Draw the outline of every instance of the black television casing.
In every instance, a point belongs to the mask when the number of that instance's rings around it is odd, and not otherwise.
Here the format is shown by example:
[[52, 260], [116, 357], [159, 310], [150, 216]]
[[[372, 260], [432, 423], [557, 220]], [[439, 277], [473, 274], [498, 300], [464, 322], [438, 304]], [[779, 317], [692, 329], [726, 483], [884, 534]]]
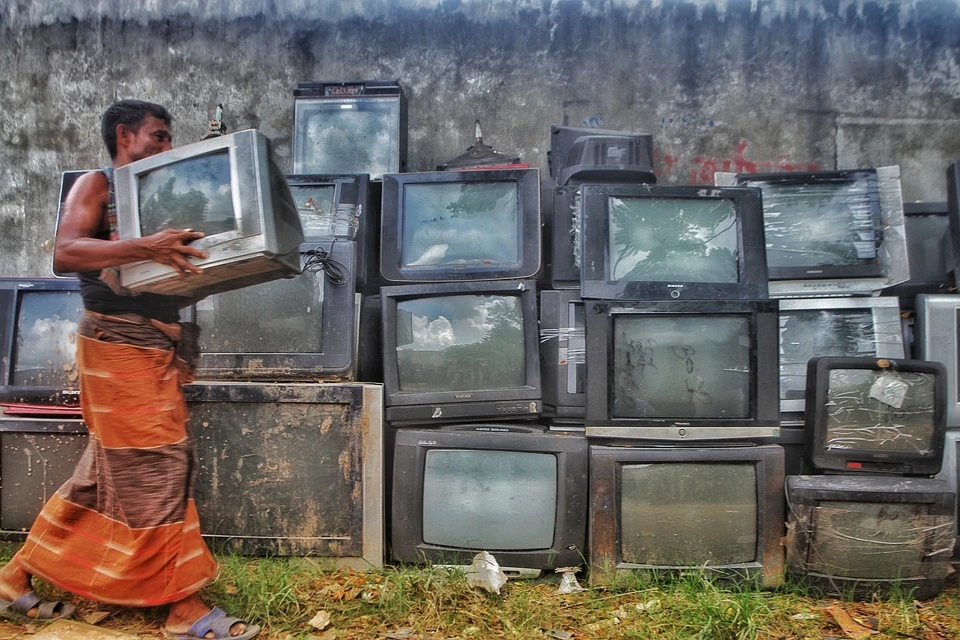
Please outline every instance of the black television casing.
[[[540, 292], [540, 350], [544, 417], [574, 422], [583, 425], [585, 412], [585, 395], [586, 376], [581, 381], [576, 371], [579, 364], [585, 364], [585, 327], [576, 323], [577, 307], [582, 317], [584, 305], [577, 290], [545, 290]], [[584, 391], [570, 390], [570, 383], [574, 380], [577, 389], [583, 387]], [[571, 313], [575, 316], [572, 320]]]
[[652, 183], [657, 181], [653, 166], [653, 138], [650, 134], [553, 125], [551, 129], [550, 149], [548, 159], [550, 177], [560, 186], [597, 180], [605, 182], [640, 183]]

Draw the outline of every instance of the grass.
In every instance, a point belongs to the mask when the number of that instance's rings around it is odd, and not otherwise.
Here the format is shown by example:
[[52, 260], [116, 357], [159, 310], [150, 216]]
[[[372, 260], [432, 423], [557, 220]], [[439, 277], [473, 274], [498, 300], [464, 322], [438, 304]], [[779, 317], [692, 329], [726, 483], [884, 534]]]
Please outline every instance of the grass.
[[[954, 576], [942, 594], [924, 603], [912, 600], [909, 593], [894, 589], [886, 596], [858, 602], [844, 599], [821, 599], [801, 585], [789, 583], [774, 591], [721, 582], [706, 572], [692, 571], [678, 577], [625, 575], [612, 586], [568, 594], [558, 594], [559, 576], [532, 581], [512, 580], [503, 586], [499, 595], [468, 585], [463, 572], [431, 567], [389, 567], [376, 572], [329, 571], [307, 558], [255, 559], [221, 555], [221, 576], [202, 593], [207, 601], [264, 626], [263, 640], [479, 639], [494, 638], [534, 639], [569, 638], [600, 640], [618, 638], [672, 640], [820, 640], [826, 636], [845, 637], [829, 607], [878, 632], [870, 636], [876, 640], [912, 638], [942, 640], [960, 637], [960, 601]], [[80, 619], [96, 611], [110, 614], [98, 625], [137, 634], [142, 638], [161, 637], [165, 609], [132, 610], [80, 600]], [[0, 623], [0, 639], [29, 637], [22, 626]], [[330, 624], [321, 630], [309, 624], [321, 610], [329, 615]]]

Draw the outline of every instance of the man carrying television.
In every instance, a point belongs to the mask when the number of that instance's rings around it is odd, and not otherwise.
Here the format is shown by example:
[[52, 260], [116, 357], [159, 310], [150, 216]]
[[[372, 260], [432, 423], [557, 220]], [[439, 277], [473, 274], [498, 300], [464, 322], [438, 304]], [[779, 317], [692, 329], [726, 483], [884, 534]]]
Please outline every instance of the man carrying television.
[[111, 105], [102, 116], [102, 135], [113, 165], [81, 176], [70, 191], [58, 229], [54, 261], [57, 272], [78, 272], [85, 311], [78, 325], [77, 354], [83, 417], [89, 431], [89, 444], [72, 476], [44, 506], [21, 549], [0, 572], [0, 616], [21, 621], [70, 617], [74, 605], [42, 601], [30, 588], [33, 575], [85, 598], [127, 606], [171, 605], [164, 632], [177, 640], [205, 638], [254, 638], [260, 629], [204, 604], [197, 592], [216, 577], [217, 565], [201, 536], [192, 491], [196, 473], [193, 443], [186, 429], [187, 411], [180, 383], [189, 381], [190, 361], [196, 359], [196, 334], [178, 322], [181, 298], [150, 294], [130, 295], [119, 286], [115, 268], [129, 262], [152, 260], [171, 266], [184, 278], [200, 271], [187, 258], [207, 256], [188, 244], [204, 234], [186, 229], [167, 229], [143, 238], [117, 240], [113, 168], [172, 149], [171, 116], [161, 105], [127, 99]]

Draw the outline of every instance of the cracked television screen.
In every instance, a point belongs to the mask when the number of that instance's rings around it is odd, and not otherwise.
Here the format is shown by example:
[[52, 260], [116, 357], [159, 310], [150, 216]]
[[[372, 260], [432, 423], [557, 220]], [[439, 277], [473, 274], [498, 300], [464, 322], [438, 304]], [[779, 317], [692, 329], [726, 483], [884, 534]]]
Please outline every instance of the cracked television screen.
[[614, 418], [746, 418], [750, 416], [751, 364], [750, 319], [740, 316], [674, 316], [657, 314], [645, 316], [636, 315], [615, 317], [613, 328], [613, 378], [610, 390]]
[[232, 194], [229, 151], [225, 149], [210, 154], [182, 160], [140, 175], [138, 179], [138, 198], [141, 236], [147, 236], [167, 228], [190, 229], [203, 232], [208, 236], [238, 230]]
[[733, 200], [682, 198], [656, 198], [610, 197], [608, 202], [609, 218], [608, 252], [610, 261], [608, 279], [615, 281], [715, 282], [734, 283], [739, 281], [737, 216]]
[[403, 267], [438, 267], [454, 265], [491, 266], [519, 266], [521, 255], [517, 184], [513, 182], [478, 182], [474, 183], [439, 183], [406, 185], [403, 191], [403, 219], [401, 262]]
[[16, 340], [10, 384], [28, 386], [69, 387], [77, 382], [76, 355], [77, 325], [83, 311], [82, 299], [79, 291], [23, 292], [16, 334]]
[[337, 219], [334, 200], [335, 194], [335, 187], [331, 185], [320, 185], [316, 186], [290, 184], [290, 190], [300, 219], [303, 232], [305, 236], [317, 236], [325, 238], [333, 238], [337, 231], [344, 235], [351, 231], [348, 237], [355, 237], [355, 231], [351, 227], [351, 220]]
[[400, 390], [406, 392], [441, 391], [461, 391], [523, 387], [526, 383], [524, 331], [520, 296], [461, 294], [400, 301], [397, 306], [397, 365]]
[[935, 429], [935, 376], [929, 373], [862, 369], [834, 369], [829, 372], [829, 383], [826, 400], [828, 409], [824, 444], [826, 449], [844, 449], [927, 453], [930, 449]]

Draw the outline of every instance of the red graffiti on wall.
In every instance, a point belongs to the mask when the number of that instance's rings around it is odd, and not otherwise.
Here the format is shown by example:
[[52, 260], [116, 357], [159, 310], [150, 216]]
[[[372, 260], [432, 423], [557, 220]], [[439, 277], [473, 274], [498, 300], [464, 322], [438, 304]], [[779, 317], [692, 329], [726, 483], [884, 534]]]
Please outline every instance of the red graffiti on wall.
[[761, 162], [749, 160], [745, 157], [746, 150], [750, 143], [746, 140], [742, 140], [737, 146], [733, 158], [713, 158], [702, 156], [694, 156], [692, 160], [696, 165], [690, 172], [690, 184], [714, 184], [714, 172], [753, 173], [759, 173], [771, 171], [816, 171], [822, 169], [821, 165], [812, 163], [807, 164], [790, 161], [788, 155], [779, 155], [775, 161], [769, 161]]

